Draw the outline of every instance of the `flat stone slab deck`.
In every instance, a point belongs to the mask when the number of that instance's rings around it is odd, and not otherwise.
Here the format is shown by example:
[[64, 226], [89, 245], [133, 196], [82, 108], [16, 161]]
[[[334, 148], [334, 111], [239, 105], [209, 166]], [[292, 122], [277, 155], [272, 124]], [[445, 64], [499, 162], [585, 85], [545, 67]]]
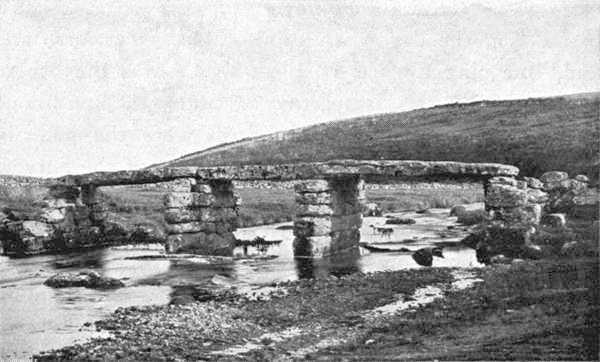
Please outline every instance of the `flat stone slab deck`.
[[477, 179], [496, 176], [517, 176], [520, 170], [515, 166], [493, 163], [470, 163], [438, 161], [380, 160], [335, 160], [325, 162], [270, 165], [254, 165], [211, 167], [181, 167], [129, 170], [110, 172], [99, 172], [77, 175], [69, 175], [49, 180], [50, 183], [76, 186], [89, 185], [103, 186], [153, 183], [169, 181], [180, 178], [220, 179], [233, 180], [262, 180], [283, 181], [328, 178], [351, 175], [397, 177], [445, 177], [470, 178]]

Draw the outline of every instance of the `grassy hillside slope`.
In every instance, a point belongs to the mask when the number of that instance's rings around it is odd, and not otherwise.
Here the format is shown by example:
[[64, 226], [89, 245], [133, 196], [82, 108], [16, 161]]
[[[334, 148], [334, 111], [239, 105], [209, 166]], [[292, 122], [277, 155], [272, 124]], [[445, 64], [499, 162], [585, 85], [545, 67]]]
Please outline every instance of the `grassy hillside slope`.
[[549, 170], [565, 170], [571, 174], [584, 173], [595, 179], [600, 159], [598, 155], [598, 142], [600, 135], [598, 118], [600, 93], [588, 93], [573, 96], [503, 101], [483, 101], [465, 104], [452, 104], [400, 113], [382, 114], [326, 123], [295, 130], [247, 139], [210, 148], [156, 166], [197, 166], [239, 164], [263, 164], [308, 161], [321, 161], [344, 158], [367, 159], [395, 159], [448, 160], [470, 162], [500, 162], [519, 166], [524, 175], [538, 175]]

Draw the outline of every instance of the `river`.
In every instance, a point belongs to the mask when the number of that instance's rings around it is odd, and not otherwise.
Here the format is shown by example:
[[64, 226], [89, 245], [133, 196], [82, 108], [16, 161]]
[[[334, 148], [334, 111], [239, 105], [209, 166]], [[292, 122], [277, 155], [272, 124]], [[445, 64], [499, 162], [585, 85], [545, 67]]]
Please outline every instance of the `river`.
[[[265, 253], [250, 247], [245, 257], [241, 248], [235, 250], [236, 258], [171, 258], [135, 259], [141, 256], [164, 256], [164, 248], [159, 244], [115, 247], [64, 255], [46, 255], [14, 260], [0, 255], [0, 359], [25, 359], [40, 351], [56, 348], [106, 335], [96, 332], [92, 322], [103, 318], [119, 307], [138, 305], [160, 305], [169, 303], [176, 287], [199, 285], [209, 288], [222, 288], [234, 286], [248, 290], [276, 282], [297, 279], [301, 277], [320, 277], [332, 274], [337, 275], [359, 271], [368, 272], [422, 267], [413, 262], [410, 252], [371, 253], [361, 247], [359, 254], [328, 262], [294, 259], [292, 249], [293, 231], [277, 229], [287, 223], [245, 228], [236, 231], [236, 238], [251, 239], [259, 235], [268, 240], [283, 240], [280, 244], [271, 246]], [[432, 209], [424, 215], [411, 212], [396, 213], [392, 215], [416, 220], [414, 225], [386, 225], [395, 229], [390, 237], [374, 234], [369, 225], [384, 225], [385, 217], [365, 217], [361, 231], [361, 241], [392, 249], [405, 248], [412, 250], [443, 243], [444, 247], [444, 258], [434, 258], [433, 267], [480, 267], [473, 250], [452, 244], [466, 235], [465, 229], [456, 224], [456, 217], [448, 217], [448, 209]], [[103, 275], [121, 279], [125, 284], [124, 288], [106, 291], [81, 288], [52, 289], [42, 284], [47, 278], [59, 272], [76, 272], [83, 270], [94, 270]]]

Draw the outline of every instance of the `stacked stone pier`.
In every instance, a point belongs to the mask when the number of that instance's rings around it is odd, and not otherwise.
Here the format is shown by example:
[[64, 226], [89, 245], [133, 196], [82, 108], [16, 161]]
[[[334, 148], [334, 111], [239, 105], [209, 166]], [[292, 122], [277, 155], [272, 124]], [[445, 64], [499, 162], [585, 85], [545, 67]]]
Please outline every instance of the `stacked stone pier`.
[[511, 224], [529, 225], [534, 226], [540, 224], [543, 206], [548, 200], [548, 194], [541, 190], [540, 184], [538, 180], [531, 178], [524, 180], [518, 180], [513, 177], [493, 177], [487, 181], [485, 204], [493, 219], [505, 222]]
[[357, 249], [360, 238], [360, 228], [362, 224], [361, 206], [361, 197], [364, 193], [364, 183], [356, 176], [343, 176], [327, 179], [306, 181], [299, 183], [295, 186], [296, 198], [296, 214], [294, 222], [294, 254], [298, 257], [321, 257], [344, 252], [349, 252], [353, 249]]
[[211, 180], [188, 178], [165, 196], [164, 204], [165, 210], [166, 231], [168, 235], [166, 242], [166, 250], [173, 253], [185, 252], [209, 255], [231, 255], [235, 244], [235, 237], [233, 232], [237, 226], [237, 211], [238, 197], [234, 194], [232, 181], [215, 179]]

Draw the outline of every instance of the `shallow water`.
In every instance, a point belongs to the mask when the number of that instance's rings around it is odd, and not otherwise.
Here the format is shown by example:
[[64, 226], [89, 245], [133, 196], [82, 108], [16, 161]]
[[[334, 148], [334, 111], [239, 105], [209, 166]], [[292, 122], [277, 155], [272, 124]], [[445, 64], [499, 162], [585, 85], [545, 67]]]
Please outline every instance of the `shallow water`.
[[[84, 323], [101, 319], [119, 307], [137, 305], [168, 304], [175, 291], [188, 285], [197, 285], [208, 288], [220, 288], [234, 286], [246, 290], [275, 282], [308, 277], [324, 277], [332, 274], [337, 276], [358, 271], [367, 272], [421, 267], [412, 260], [411, 252], [371, 253], [361, 248], [359, 252], [334, 258], [315, 261], [307, 259], [294, 260], [292, 248], [293, 236], [291, 230], [277, 230], [284, 223], [237, 230], [235, 235], [242, 240], [261, 236], [268, 240], [282, 240], [281, 244], [270, 247], [266, 253], [277, 258], [255, 258], [262, 255], [256, 248], [248, 247], [248, 254], [254, 258], [241, 258], [244, 249], [238, 247], [234, 252], [239, 258], [208, 262], [206, 258], [142, 259], [126, 259], [130, 257], [165, 254], [161, 245], [111, 248], [67, 255], [50, 255], [19, 259], [0, 258], [0, 359], [25, 358], [39, 351], [56, 348], [101, 335], [94, 330], [93, 326], [83, 327]], [[395, 229], [389, 237], [374, 234], [369, 225], [384, 225], [385, 217], [365, 218], [360, 240], [392, 249], [403, 247], [414, 250], [441, 242], [458, 241], [467, 233], [461, 227], [448, 231], [447, 227], [455, 225], [456, 218], [447, 217], [449, 210], [439, 209], [426, 214], [398, 213], [393, 216], [414, 218], [417, 223], [410, 225], [386, 225]], [[73, 272], [93, 269], [106, 276], [122, 279], [126, 286], [116, 290], [103, 291], [80, 288], [53, 289], [42, 285], [43, 281], [55, 273], [63, 271]], [[435, 257], [433, 267], [479, 267], [473, 250], [458, 246], [445, 246], [443, 259]]]

